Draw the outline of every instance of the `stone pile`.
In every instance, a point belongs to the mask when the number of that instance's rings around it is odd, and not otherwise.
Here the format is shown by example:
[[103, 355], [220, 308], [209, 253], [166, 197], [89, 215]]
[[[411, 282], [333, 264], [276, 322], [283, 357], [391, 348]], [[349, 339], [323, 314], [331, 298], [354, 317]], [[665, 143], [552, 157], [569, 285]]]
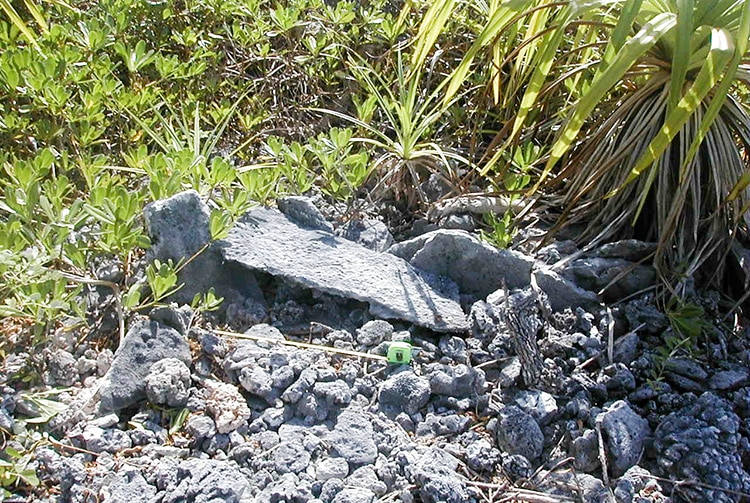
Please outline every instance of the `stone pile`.
[[[206, 210], [196, 193], [184, 193], [149, 207], [145, 213], [154, 245], [150, 258], [178, 260], [207, 247], [181, 274], [189, 295], [213, 286], [226, 299], [223, 310], [208, 321], [230, 325], [245, 338], [228, 337], [197, 318], [179, 294], [172, 307], [162, 307], [131, 321], [126, 336], [114, 354], [67, 340], [46, 351], [44, 380], [51, 386], [72, 388], [66, 408], [47, 425], [56, 441], [38, 446], [32, 463], [48, 493], [37, 493], [34, 501], [83, 503], [97, 501], [158, 503], [191, 501], [365, 503], [379, 501], [466, 502], [486, 500], [489, 493], [535, 497], [542, 493], [579, 501], [654, 502], [673, 501], [737, 501], [750, 490], [747, 462], [750, 457], [750, 346], [740, 337], [721, 369], [674, 357], [659, 362], [647, 345], [670, 325], [646, 295], [605, 310], [601, 301], [622, 300], [653, 280], [652, 270], [639, 263], [651, 248], [635, 241], [615, 244], [565, 262], [562, 244], [544, 249], [535, 257], [493, 249], [462, 230], [436, 230], [395, 246], [380, 226], [364, 223], [337, 230], [304, 198], [280, 203], [286, 214], [262, 207], [247, 214], [224, 242], [208, 245]], [[513, 331], [506, 324], [509, 294], [534, 294], [540, 298], [534, 335], [544, 375], [535, 386], [525, 383]], [[0, 426], [11, 431], [22, 416], [39, 415], [33, 403], [6, 386], [0, 406]], [[407, 341], [416, 349], [409, 366], [383, 362], [389, 343]], [[20, 354], [7, 357], [5, 383], [12, 383], [10, 369], [30, 358]], [[283, 344], [291, 339], [313, 345], [304, 348]], [[375, 356], [347, 356], [335, 349]]]

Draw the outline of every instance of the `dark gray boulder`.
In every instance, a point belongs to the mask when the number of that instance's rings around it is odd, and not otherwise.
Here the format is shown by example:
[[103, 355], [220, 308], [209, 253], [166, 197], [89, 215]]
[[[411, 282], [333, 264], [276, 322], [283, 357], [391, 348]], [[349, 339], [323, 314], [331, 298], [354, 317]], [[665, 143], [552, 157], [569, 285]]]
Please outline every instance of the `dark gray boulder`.
[[469, 444], [466, 448], [465, 456], [467, 465], [472, 469], [479, 472], [490, 473], [494, 472], [496, 468], [501, 461], [501, 454], [498, 449], [494, 448], [487, 439], [481, 438]]
[[50, 354], [48, 360], [49, 375], [55, 383], [61, 386], [72, 386], [79, 378], [79, 373], [77, 369], [77, 362], [74, 356], [66, 350], [58, 349]]
[[394, 416], [401, 412], [405, 412], [410, 415], [414, 414], [427, 404], [430, 398], [431, 388], [428, 380], [415, 374], [409, 367], [401, 371], [390, 376], [382, 384], [379, 391], [378, 400], [380, 408], [385, 412]]
[[600, 292], [604, 302], [614, 302], [636, 293], [654, 285], [657, 278], [656, 271], [653, 266], [639, 264], [619, 258], [588, 257], [573, 261], [564, 268], [562, 275], [582, 288], [598, 293]]
[[309, 486], [301, 480], [296, 474], [290, 473], [286, 473], [266, 486], [254, 499], [250, 498], [247, 500], [259, 503], [301, 502], [313, 500]]
[[536, 490], [548, 495], [561, 496], [568, 500], [585, 502], [590, 503], [603, 503], [611, 501], [609, 490], [605, 488], [603, 482], [598, 478], [586, 473], [578, 473], [573, 470], [555, 470], [551, 471], [541, 470], [534, 478], [532, 482]]
[[453, 397], [458, 398], [473, 398], [483, 393], [486, 385], [485, 375], [482, 370], [462, 364], [459, 364], [454, 366], [436, 363], [425, 366], [425, 374], [429, 381], [431, 388], [433, 394]]
[[164, 261], [171, 259], [176, 261], [184, 257], [190, 257], [206, 245], [211, 239], [209, 227], [210, 210], [202, 201], [199, 194], [193, 190], [188, 190], [166, 199], [153, 202], [147, 205], [144, 209], [145, 224], [152, 242], [147, 256], [150, 260], [157, 259]]
[[545, 292], [552, 310], [556, 312], [561, 312], [568, 308], [574, 309], [580, 307], [589, 312], [596, 312], [600, 306], [600, 301], [597, 295], [593, 292], [583, 289], [546, 266], [535, 268], [533, 273], [537, 284], [541, 290]]
[[663, 493], [659, 481], [647, 470], [637, 465], [628, 470], [624, 475], [617, 480], [616, 485], [613, 491], [616, 503], [646, 502], [642, 495], [646, 494], [650, 497], [648, 501], [666, 501], [667, 497]]
[[440, 414], [428, 413], [423, 421], [418, 424], [416, 430], [417, 437], [434, 436], [453, 436], [467, 430], [471, 421], [468, 416], [452, 413]]
[[[175, 265], [182, 260], [187, 260], [203, 249], [211, 240], [209, 226], [210, 210], [203, 202], [196, 191], [190, 190], [175, 195], [167, 199], [152, 202], [144, 208], [144, 216], [147, 230], [151, 243], [146, 256], [149, 261], [158, 260], [162, 262], [172, 261]], [[213, 284], [220, 271], [220, 260], [213, 251], [205, 250], [179, 273], [180, 282], [185, 285], [170, 298], [174, 301], [183, 304], [190, 303], [195, 294], [207, 291]]]
[[117, 477], [111, 485], [103, 490], [101, 495], [104, 501], [138, 503], [149, 503], [155, 495], [157, 491], [155, 487], [147, 483], [140, 471], [131, 468], [118, 473]]
[[500, 449], [508, 453], [522, 455], [531, 461], [541, 456], [544, 444], [544, 436], [538, 424], [532, 417], [517, 406], [509, 405], [500, 410], [498, 414], [498, 422], [496, 434], [497, 444]]
[[276, 472], [280, 474], [287, 473], [299, 473], [305, 471], [311, 459], [310, 453], [306, 451], [305, 447], [300, 443], [292, 441], [284, 441], [277, 446], [270, 454], [270, 460], [273, 465]]
[[214, 286], [218, 296], [224, 297], [226, 305], [235, 302], [241, 303], [247, 298], [255, 299], [259, 304], [264, 304], [265, 300], [254, 276], [246, 271], [236, 270], [224, 263], [218, 247], [209, 244], [211, 240], [209, 223], [210, 219], [210, 210], [195, 190], [189, 190], [165, 199], [150, 203], [144, 209], [146, 229], [152, 244], [145, 255], [149, 262], [157, 259], [164, 263], [171, 259], [176, 266], [180, 261], [192, 259], [178, 274], [178, 283], [184, 285], [168, 299], [179, 304], [190, 304], [196, 294], [206, 292]]
[[596, 419], [597, 423], [601, 424], [610, 470], [613, 476], [618, 477], [622, 475], [630, 468], [638, 463], [644, 448], [645, 441], [651, 432], [647, 421], [632, 410], [626, 402], [620, 400], [607, 407]]
[[521, 479], [526, 479], [530, 478], [533, 472], [533, 467], [530, 461], [522, 455], [518, 454], [509, 454], [505, 453], [501, 455], [501, 465], [503, 474], [514, 481]]
[[184, 407], [188, 401], [190, 384], [191, 380], [189, 367], [182, 361], [176, 358], [167, 358], [157, 362], [152, 365], [148, 375], [144, 379], [146, 387], [146, 394], [151, 404], [164, 405], [168, 407]]
[[132, 325], [115, 354], [111, 367], [103, 379], [103, 383], [100, 389], [100, 411], [105, 412], [117, 411], [138, 403], [146, 398], [146, 385], [145, 380], [153, 364], [167, 358], [175, 358], [187, 365], [192, 361], [187, 339], [176, 330], [152, 320], [141, 320]]
[[150, 311], [148, 317], [162, 324], [173, 328], [186, 337], [192, 321], [195, 314], [189, 305], [183, 305], [178, 307], [173, 304], [168, 306], [157, 306]]
[[423, 451], [419, 457], [405, 467], [407, 478], [419, 486], [419, 494], [423, 502], [428, 503], [446, 502], [453, 503], [462, 503], [470, 500], [470, 496], [465, 482], [456, 472], [458, 465], [458, 460], [441, 448], [433, 447]]
[[621, 337], [615, 341], [613, 353], [614, 361], [628, 365], [630, 365], [639, 356], [638, 349], [640, 342], [640, 337], [635, 333], [631, 332]]
[[280, 211], [293, 220], [303, 226], [312, 229], [317, 229], [332, 233], [334, 232], [333, 226], [328, 222], [320, 211], [315, 205], [311, 198], [303, 196], [288, 196], [277, 200], [277, 205]]
[[82, 455], [70, 457], [61, 455], [51, 447], [43, 446], [34, 450], [34, 456], [37, 463], [37, 471], [43, 483], [60, 485], [59, 501], [72, 502], [83, 502], [90, 500], [91, 490], [85, 485], [88, 478], [88, 471], [84, 464], [85, 460]]
[[599, 452], [599, 447], [598, 436], [595, 430], [591, 429], [587, 429], [571, 441], [570, 449], [571, 455], [575, 458], [574, 465], [576, 469], [585, 472], [592, 472], [600, 467]]
[[366, 347], [376, 346], [381, 343], [390, 340], [394, 330], [393, 326], [388, 322], [381, 320], [373, 320], [368, 322], [356, 331], [356, 339], [358, 343]]
[[300, 374], [296, 381], [286, 389], [282, 396], [283, 401], [294, 404], [298, 402], [304, 395], [314, 385], [317, 378], [317, 373], [314, 369], [306, 368]]
[[327, 457], [322, 459], [321, 459], [316, 467], [316, 480], [323, 481], [334, 478], [339, 479], [343, 479], [347, 477], [349, 473], [349, 465], [345, 459], [338, 457]]
[[317, 382], [313, 387], [313, 393], [321, 400], [326, 403], [329, 407], [334, 406], [343, 406], [348, 404], [352, 399], [352, 391], [345, 381], [339, 379], [331, 382]]
[[114, 428], [101, 428], [97, 426], [87, 425], [83, 431], [81, 436], [87, 450], [96, 453], [108, 452], [114, 454], [133, 446], [130, 437], [127, 432]]
[[274, 404], [277, 397], [273, 385], [273, 381], [269, 372], [260, 366], [248, 366], [240, 369], [238, 379], [241, 386], [247, 391], [263, 398], [270, 404]]
[[371, 503], [374, 501], [375, 495], [372, 491], [362, 488], [352, 488], [346, 487], [341, 491], [335, 495], [331, 503]]
[[192, 459], [181, 462], [176, 468], [176, 472], [161, 501], [165, 503], [198, 502], [217, 502], [238, 503], [245, 500], [250, 493], [250, 484], [245, 476], [234, 463], [210, 459]]
[[384, 495], [388, 492], [387, 486], [384, 482], [380, 481], [374, 467], [371, 465], [367, 465], [359, 468], [355, 470], [346, 478], [345, 483], [348, 486], [365, 490], [374, 494], [380, 497]]
[[193, 437], [198, 440], [204, 439], [212, 437], [216, 434], [216, 426], [214, 420], [210, 417], [206, 415], [192, 415], [188, 420], [184, 430]]
[[708, 373], [701, 364], [694, 360], [686, 358], [671, 358], [666, 361], [664, 376], [667, 381], [673, 386], [678, 389], [686, 391], [690, 391], [698, 394], [706, 391], [706, 382], [708, 377]]
[[369, 219], [361, 220], [354, 219], [347, 222], [340, 227], [337, 231], [337, 235], [349, 240], [357, 243], [371, 250], [378, 252], [385, 252], [395, 243], [394, 239], [387, 227], [383, 222], [376, 220]]
[[632, 262], [639, 262], [645, 259], [656, 251], [657, 247], [656, 243], [646, 242], [632, 239], [623, 240], [605, 244], [591, 252], [591, 256], [611, 259], [616, 258], [623, 259]]
[[744, 367], [738, 367], [737, 368], [717, 372], [709, 379], [708, 384], [711, 389], [718, 390], [735, 390], [744, 386], [750, 381], [750, 370]]
[[525, 412], [530, 415], [537, 421], [540, 426], [544, 426], [550, 423], [557, 416], [558, 410], [558, 406], [555, 397], [549, 393], [537, 390], [523, 390], [518, 393], [515, 398], [515, 403]]

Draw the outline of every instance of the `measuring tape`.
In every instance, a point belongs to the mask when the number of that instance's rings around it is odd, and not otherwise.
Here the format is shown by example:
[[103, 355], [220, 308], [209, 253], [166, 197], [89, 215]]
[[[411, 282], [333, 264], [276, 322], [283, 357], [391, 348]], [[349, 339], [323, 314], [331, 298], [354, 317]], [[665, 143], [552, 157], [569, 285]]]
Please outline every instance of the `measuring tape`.
[[272, 344], [277, 344], [307, 349], [312, 349], [339, 354], [376, 360], [385, 361], [391, 364], [409, 364], [412, 359], [412, 346], [406, 342], [396, 341], [389, 343], [387, 355], [385, 356], [345, 349], [313, 344], [266, 337], [264, 336], [241, 334], [223, 330], [213, 330], [213, 332], [220, 335], [234, 338], [266, 342]]

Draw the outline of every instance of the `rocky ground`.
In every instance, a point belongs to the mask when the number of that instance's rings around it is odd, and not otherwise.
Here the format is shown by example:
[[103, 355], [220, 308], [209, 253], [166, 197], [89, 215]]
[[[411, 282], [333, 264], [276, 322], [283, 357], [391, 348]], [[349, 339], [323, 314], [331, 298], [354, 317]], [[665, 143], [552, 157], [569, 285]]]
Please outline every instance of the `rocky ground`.
[[[452, 215], [439, 227], [396, 245], [384, 225], [369, 219], [334, 225], [305, 198], [290, 198], [274, 209], [254, 209], [223, 239], [196, 257], [180, 274], [185, 286], [174, 298], [175, 304], [129, 318], [127, 332], [115, 354], [74, 333], [61, 332], [40, 355], [7, 354], [4, 365], [0, 426], [7, 432], [44, 411], [17, 377], [36, 364], [42, 379], [65, 407], [42, 427], [47, 434], [37, 443], [31, 463], [42, 483], [34, 490], [22, 485], [8, 501], [85, 502], [299, 502], [636, 501], [746, 501], [750, 492], [750, 339], [739, 323], [706, 323], [700, 336], [688, 341], [674, 330], [682, 319], [659, 310], [652, 292], [641, 292], [656, 281], [653, 269], [638, 262], [653, 249], [647, 243], [621, 241], [583, 254], [570, 242], [558, 242], [533, 255], [493, 249], [462, 229], [471, 219]], [[147, 260], [190, 257], [208, 242], [208, 210], [194, 192], [149, 205], [144, 216], [154, 245]], [[416, 350], [407, 366], [341, 352], [346, 350], [384, 356], [393, 341], [408, 341]], [[210, 287], [226, 299], [220, 311], [198, 315], [187, 306], [194, 294]], [[721, 297], [711, 292], [694, 295], [704, 321], [723, 317]], [[91, 287], [91, 309], [103, 304], [111, 291]], [[284, 339], [314, 345], [302, 348], [283, 344]], [[233, 337], [220, 327], [250, 338]]]

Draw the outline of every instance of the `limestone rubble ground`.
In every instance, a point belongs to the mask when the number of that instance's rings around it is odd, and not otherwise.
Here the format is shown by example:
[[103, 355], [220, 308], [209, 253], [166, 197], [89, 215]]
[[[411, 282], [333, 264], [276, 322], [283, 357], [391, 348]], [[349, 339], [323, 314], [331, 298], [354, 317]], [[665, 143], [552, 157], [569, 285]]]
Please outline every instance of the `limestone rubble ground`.
[[[61, 335], [44, 352], [43, 379], [50, 388], [71, 387], [59, 397], [69, 405], [45, 426], [55, 440], [36, 448], [34, 466], [43, 484], [28, 497], [20, 489], [17, 500], [56, 502], [261, 502], [490, 501], [512, 496], [572, 501], [738, 501], [750, 491], [750, 349], [746, 332], [713, 332], [695, 359], [675, 358], [660, 363], [655, 351], [670, 323], [648, 294], [617, 303], [653, 280], [653, 270], [641, 265], [605, 295], [610, 310], [597, 303], [594, 292], [610, 283], [612, 270], [638, 262], [646, 244], [626, 241], [582, 256], [560, 272], [547, 267], [570, 252], [570, 243], [556, 243], [532, 257], [516, 252], [494, 252], [464, 231], [437, 231], [398, 246], [398, 258], [428, 277], [425, 285], [466, 311], [466, 329], [422, 322], [423, 316], [380, 319], [359, 286], [350, 298], [341, 288], [327, 291], [256, 263], [250, 268], [228, 263], [222, 249], [212, 249], [184, 275], [202, 287], [212, 280], [223, 282], [224, 310], [198, 322], [188, 306], [163, 307], [130, 320], [128, 334], [115, 354]], [[504, 274], [518, 291], [541, 289], [540, 297], [538, 342], [546, 377], [536, 386], [524, 386], [521, 365], [503, 315], [505, 296], [487, 285], [500, 284]], [[207, 236], [200, 227], [201, 204], [188, 194], [158, 205], [169, 205], [171, 216], [193, 225], [165, 238], [176, 227], [171, 219], [161, 231], [154, 207], [146, 210], [156, 256], [189, 254], [200, 248]], [[229, 339], [213, 330], [222, 322], [251, 336], [302, 341], [324, 346], [383, 355], [389, 341], [406, 340], [419, 349], [409, 366], [262, 341]], [[0, 423], [9, 432], [17, 420], [34, 413], [33, 405], [16, 392], [13, 375], [33, 359], [20, 351], [6, 358]], [[306, 227], [322, 218], [310, 204], [292, 204], [287, 217], [291, 223], [307, 212]], [[375, 225], [378, 233], [355, 236], [372, 249], [382, 248], [392, 238]], [[697, 295], [709, 314], [715, 314], [716, 296], [704, 292]], [[332, 248], [341, 238], [323, 228], [321, 235]], [[359, 271], [360, 281], [368, 282], [372, 271]], [[99, 292], [91, 291], [92, 302], [100, 301]]]

